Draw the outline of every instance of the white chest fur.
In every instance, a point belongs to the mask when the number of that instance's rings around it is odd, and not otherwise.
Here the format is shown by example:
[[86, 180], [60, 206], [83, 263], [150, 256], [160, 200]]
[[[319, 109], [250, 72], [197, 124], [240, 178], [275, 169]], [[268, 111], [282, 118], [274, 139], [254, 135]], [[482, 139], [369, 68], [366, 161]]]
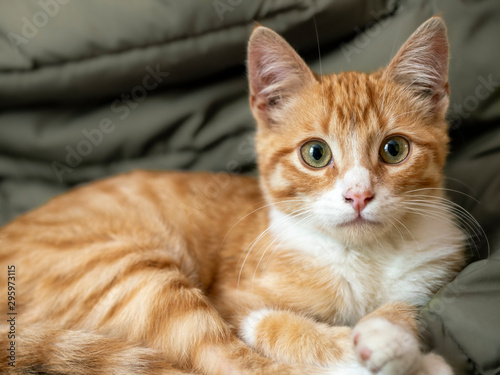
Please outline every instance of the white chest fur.
[[325, 234], [301, 224], [299, 220], [289, 217], [277, 210], [271, 210], [271, 230], [275, 236], [279, 236], [281, 246], [288, 251], [295, 251], [300, 258], [320, 267], [329, 267], [332, 277], [332, 288], [342, 288], [334, 292], [340, 294], [345, 302], [343, 309], [333, 318], [335, 324], [352, 324], [368, 312], [390, 301], [404, 301], [417, 305], [425, 304], [433, 292], [451, 277], [448, 260], [455, 253], [462, 251], [463, 235], [450, 221], [435, 221], [427, 219], [414, 221], [406, 234], [398, 233], [387, 238], [379, 238], [372, 243], [360, 246], [348, 246]]

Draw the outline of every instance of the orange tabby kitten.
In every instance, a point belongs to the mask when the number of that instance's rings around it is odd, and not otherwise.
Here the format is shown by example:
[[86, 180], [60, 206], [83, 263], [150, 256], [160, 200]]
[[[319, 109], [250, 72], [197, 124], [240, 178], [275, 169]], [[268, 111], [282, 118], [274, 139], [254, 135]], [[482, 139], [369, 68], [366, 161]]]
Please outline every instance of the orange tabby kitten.
[[[1, 336], [2, 372], [10, 374], [344, 374], [452, 374], [451, 370], [441, 357], [419, 351], [416, 312], [442, 285], [450, 280], [462, 267], [464, 235], [453, 223], [452, 215], [439, 204], [448, 139], [445, 118], [448, 102], [448, 44], [444, 22], [436, 16], [425, 23], [412, 35], [387, 68], [371, 74], [350, 72], [321, 77], [315, 74], [280, 36], [265, 27], [255, 27], [247, 49], [251, 109], [258, 124], [257, 145], [260, 179], [232, 176], [220, 188], [217, 196], [204, 201], [202, 210], [190, 207], [218, 177], [214, 175], [136, 171], [80, 187], [13, 221], [0, 231], [1, 285], [7, 285], [7, 266], [16, 265], [16, 302], [15, 363], [4, 354], [10, 345], [5, 324]], [[7, 316], [6, 292], [0, 294], [3, 318]], [[421, 201], [429, 202], [426, 216], [419, 209]]]

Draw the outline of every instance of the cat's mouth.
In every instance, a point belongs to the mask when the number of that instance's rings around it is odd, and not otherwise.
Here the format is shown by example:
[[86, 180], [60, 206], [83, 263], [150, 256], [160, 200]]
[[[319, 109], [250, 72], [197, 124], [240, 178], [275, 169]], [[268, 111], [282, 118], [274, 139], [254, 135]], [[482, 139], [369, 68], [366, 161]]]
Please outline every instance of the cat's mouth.
[[381, 225], [381, 223], [377, 221], [367, 219], [362, 217], [363, 216], [359, 216], [354, 219], [338, 224], [339, 227], [355, 227], [368, 226]]

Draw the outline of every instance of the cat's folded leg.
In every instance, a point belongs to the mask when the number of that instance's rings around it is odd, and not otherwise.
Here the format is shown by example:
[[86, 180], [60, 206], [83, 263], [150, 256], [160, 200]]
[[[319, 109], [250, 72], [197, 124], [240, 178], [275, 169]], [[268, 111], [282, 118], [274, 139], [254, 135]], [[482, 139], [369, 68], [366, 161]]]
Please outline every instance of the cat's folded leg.
[[287, 363], [300, 363], [309, 365], [326, 367], [340, 365], [354, 361], [352, 349], [352, 333], [350, 327], [336, 327], [318, 322], [311, 318], [290, 311], [264, 308], [250, 313], [242, 321], [240, 325], [240, 335], [247, 344], [265, 356], [274, 360]]
[[[244, 344], [230, 329], [202, 290], [197, 287], [195, 282], [177, 267], [173, 266], [155, 270], [151, 263], [143, 270], [147, 275], [147, 281], [139, 286], [140, 290], [133, 295], [137, 297], [126, 303], [118, 301], [118, 305], [103, 305], [100, 312], [91, 316], [91, 320], [103, 322], [96, 329], [107, 334], [141, 344], [163, 354], [161, 361], [168, 363], [174, 367], [206, 375], [300, 375], [308, 373], [303, 367], [275, 363], [271, 360], [260, 355]], [[127, 282], [125, 281], [115, 287], [119, 289], [126, 288]], [[142, 271], [135, 268], [135, 276]], [[132, 277], [129, 282], [135, 282]], [[121, 293], [116, 289], [115, 294]], [[117, 310], [121, 314], [114, 314]]]
[[354, 350], [359, 362], [373, 373], [384, 375], [452, 375], [453, 371], [440, 356], [433, 354], [423, 354], [420, 349], [418, 338], [418, 331], [416, 317], [416, 309], [406, 303], [391, 303], [384, 306], [363, 318], [355, 327], [353, 331]]

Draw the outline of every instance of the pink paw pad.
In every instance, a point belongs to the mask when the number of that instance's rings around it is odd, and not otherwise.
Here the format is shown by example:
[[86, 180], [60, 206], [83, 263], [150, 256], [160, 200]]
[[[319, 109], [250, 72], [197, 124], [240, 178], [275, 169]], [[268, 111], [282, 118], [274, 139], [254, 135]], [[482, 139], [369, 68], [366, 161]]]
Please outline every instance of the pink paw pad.
[[[372, 350], [369, 349], [365, 347], [363, 348], [361, 348], [359, 354], [360, 354], [360, 358], [364, 361], [368, 361], [373, 353]], [[354, 346], [357, 346], [360, 340], [361, 335], [362, 334], [358, 333], [353, 337]]]
[[359, 342], [360, 337], [360, 333], [357, 333], [354, 337], [354, 344], [356, 347]]
[[368, 361], [373, 353], [370, 349], [366, 348], [362, 348], [360, 351], [360, 356], [363, 361]]

